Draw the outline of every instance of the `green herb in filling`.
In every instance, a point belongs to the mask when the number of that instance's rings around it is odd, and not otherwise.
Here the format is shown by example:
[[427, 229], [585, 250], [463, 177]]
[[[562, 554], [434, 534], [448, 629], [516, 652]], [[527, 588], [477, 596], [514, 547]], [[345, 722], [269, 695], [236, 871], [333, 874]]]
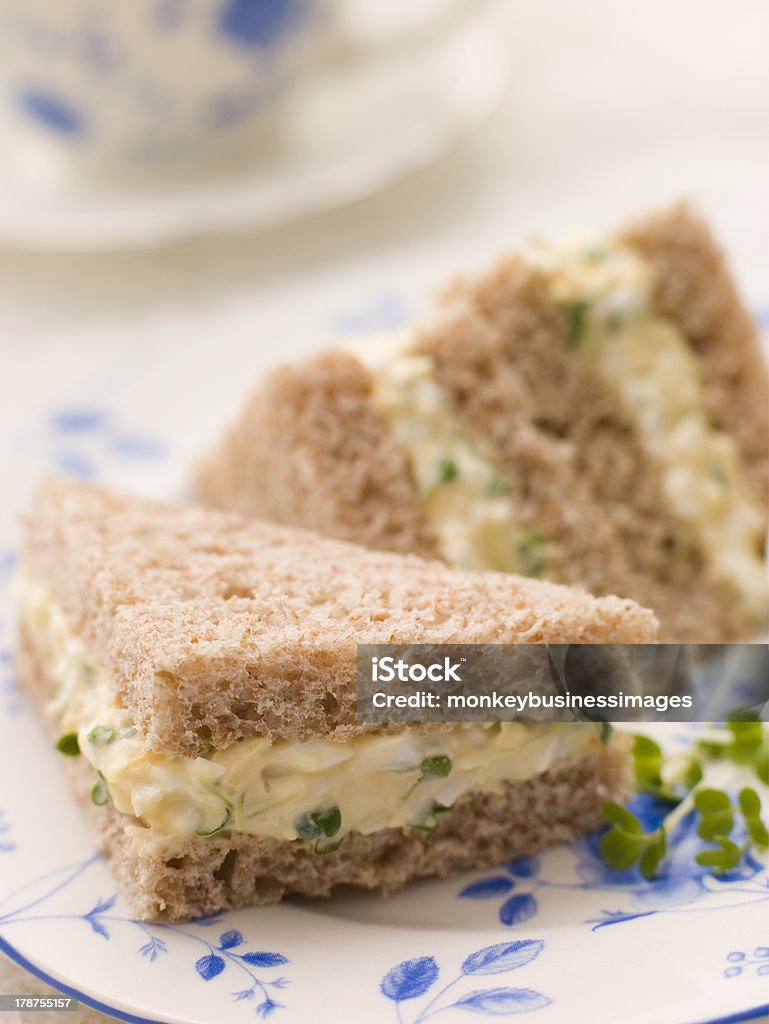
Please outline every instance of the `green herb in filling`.
[[606, 320], [606, 327], [609, 333], [616, 334], [622, 330], [624, 323], [624, 317], [620, 314], [613, 311]]
[[102, 773], [99, 771], [97, 781], [94, 785], [91, 792], [91, 798], [93, 803], [98, 806], [102, 806], [110, 802], [110, 796], [106, 781]]
[[437, 484], [446, 484], [456, 479], [459, 473], [459, 469], [455, 460], [449, 456], [444, 456], [439, 460], [437, 475]]
[[600, 246], [588, 246], [583, 252], [583, 258], [587, 263], [596, 264], [604, 261], [608, 255], [606, 249]]
[[521, 570], [526, 576], [537, 577], [542, 575], [546, 567], [546, 541], [544, 537], [537, 529], [527, 529], [520, 534], [517, 542], [516, 549]]
[[325, 854], [333, 852], [341, 843], [341, 839], [335, 844], [324, 844], [324, 838], [331, 838], [337, 834], [341, 826], [341, 813], [339, 807], [335, 805], [318, 811], [308, 812], [301, 816], [295, 823], [296, 832], [300, 838], [310, 841], [316, 840], [314, 851], [319, 854]]
[[233, 827], [239, 831], [244, 828], [245, 816], [245, 792], [241, 792], [239, 797], [233, 808]]
[[450, 774], [452, 768], [452, 761], [447, 755], [435, 755], [423, 759], [420, 765], [421, 779], [429, 778], [446, 777]]
[[438, 826], [438, 821], [437, 816], [452, 809], [437, 802], [434, 802], [431, 807], [423, 822], [415, 824], [411, 827], [430, 832], [434, 832]]
[[229, 806], [225, 809], [225, 813], [222, 821], [211, 830], [197, 830], [196, 834], [203, 837], [207, 837], [215, 835], [227, 827], [231, 819], [232, 813]]
[[92, 744], [97, 745], [103, 745], [111, 743], [115, 738], [115, 731], [112, 727], [104, 725], [98, 725], [91, 729], [87, 736], [88, 741]]
[[56, 745], [57, 750], [66, 756], [72, 757], [77, 756], [81, 753], [79, 745], [78, 736], [76, 732], [69, 732], [62, 735], [59, 739]]
[[613, 726], [607, 722], [602, 722], [599, 726], [599, 737], [602, 744], [607, 745], [609, 744], [613, 731]]
[[510, 491], [510, 484], [508, 480], [500, 474], [495, 472], [489, 480], [486, 486], [486, 495], [493, 497], [507, 495]]
[[320, 841], [317, 842], [314, 848], [314, 852], [319, 855], [325, 855], [330, 854], [339, 849], [345, 837], [344, 836], [338, 840], [325, 844]]
[[697, 555], [697, 547], [692, 539], [679, 536], [672, 540], [672, 553], [675, 558], [684, 561], [691, 561], [695, 559]]
[[722, 486], [727, 486], [729, 482], [723, 466], [718, 464], [711, 464], [708, 468], [708, 475], [710, 479]]
[[568, 340], [572, 347], [577, 347], [583, 339], [587, 323], [587, 315], [589, 308], [588, 302], [580, 301], [576, 301], [564, 305], [563, 308], [565, 315], [565, 327]]

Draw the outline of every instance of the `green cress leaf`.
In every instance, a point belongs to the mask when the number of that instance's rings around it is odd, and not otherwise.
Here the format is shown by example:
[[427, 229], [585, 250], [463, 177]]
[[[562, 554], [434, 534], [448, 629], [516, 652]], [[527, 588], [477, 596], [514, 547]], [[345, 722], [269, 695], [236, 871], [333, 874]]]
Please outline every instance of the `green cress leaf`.
[[565, 326], [568, 340], [572, 347], [577, 347], [583, 339], [585, 331], [587, 315], [589, 308], [588, 302], [580, 301], [574, 301], [563, 306], [566, 322]]
[[226, 828], [230, 821], [232, 814], [231, 809], [229, 806], [225, 809], [225, 813], [222, 821], [211, 830], [197, 830], [196, 834], [203, 837], [213, 836]]
[[79, 745], [78, 736], [76, 732], [69, 732], [62, 735], [56, 743], [56, 749], [66, 756], [72, 757], [77, 756], [81, 753]]
[[701, 754], [710, 759], [727, 759], [736, 764], [749, 766], [754, 770], [759, 779], [765, 783], [769, 783], [769, 735], [764, 724], [754, 715], [748, 712], [743, 712], [738, 716], [734, 716], [726, 725], [724, 741], [705, 740], [699, 742], [698, 747]]
[[92, 802], [97, 806], [102, 806], [110, 802], [111, 799], [106, 781], [102, 773], [99, 771], [97, 781], [92, 788], [91, 795]]
[[732, 742], [730, 746], [729, 753], [731, 760], [738, 764], [746, 764], [752, 766], [758, 778], [765, 784], [769, 783], [769, 734], [764, 724], [754, 716], [749, 718], [747, 712], [743, 715], [730, 721], [727, 726], [732, 735]]
[[681, 784], [686, 794], [689, 792], [703, 779], [703, 771], [701, 766], [697, 760], [693, 759], [689, 759], [681, 776]]
[[715, 837], [717, 847], [704, 850], [695, 857], [696, 862], [700, 865], [713, 868], [715, 873], [721, 873], [732, 869], [739, 863], [744, 850], [726, 837]]
[[730, 798], [725, 792], [714, 789], [703, 789], [696, 793], [694, 801], [695, 807], [700, 816], [697, 832], [701, 838], [711, 841], [715, 840], [718, 836], [724, 837], [730, 834], [734, 826], [734, 816]]
[[627, 870], [638, 862], [642, 874], [647, 878], [653, 877], [659, 863], [666, 853], [666, 839], [664, 827], [650, 833], [644, 833], [641, 824], [634, 814], [625, 808], [615, 803], [605, 803], [603, 807], [603, 813], [613, 826], [602, 836], [599, 846], [601, 856], [608, 865], [617, 870]]
[[450, 774], [452, 768], [452, 761], [447, 755], [435, 755], [424, 758], [420, 765], [421, 779], [429, 778], [446, 777]]
[[624, 870], [630, 868], [636, 863], [645, 847], [642, 839], [617, 828], [611, 828], [600, 840], [600, 854], [609, 866], [617, 870]]
[[695, 797], [695, 805], [698, 811], [702, 813], [720, 813], [731, 809], [731, 802], [728, 795], [724, 791], [712, 788], [699, 790]]
[[739, 792], [739, 803], [741, 812], [746, 818], [760, 816], [761, 804], [760, 798], [754, 789], [746, 787]]
[[760, 817], [756, 818], [745, 818], [748, 833], [754, 845], [760, 849], [764, 850], [769, 848], [769, 832]]
[[96, 745], [103, 745], [111, 743], [115, 738], [115, 731], [112, 727], [104, 725], [98, 725], [91, 729], [87, 736], [89, 743]]
[[764, 733], [761, 722], [755, 720], [733, 719], [727, 723], [727, 727], [732, 736], [732, 740], [729, 746], [729, 756], [732, 761], [743, 764], [753, 764], [765, 745], [764, 738]]
[[655, 876], [658, 865], [665, 855], [667, 846], [664, 828], [660, 828], [657, 840], [649, 845], [642, 855], [639, 865], [642, 876], [647, 879], [651, 879]]
[[673, 785], [663, 781], [662, 771], [666, 758], [658, 744], [643, 734], [635, 734], [632, 754], [637, 787], [641, 791], [649, 792], [665, 800], [679, 802], [702, 780], [702, 769], [695, 757], [688, 758], [680, 769]]
[[761, 817], [761, 801], [756, 791], [747, 787], [741, 790], [739, 794], [739, 804], [741, 812], [745, 820], [747, 830], [751, 840], [758, 847], [762, 849], [769, 847], [769, 833]]
[[446, 484], [456, 479], [459, 474], [458, 466], [455, 460], [449, 456], [443, 456], [438, 463], [437, 480], [437, 484]]
[[766, 780], [769, 770], [769, 729], [753, 715], [745, 713], [714, 730], [707, 739], [698, 741], [687, 756], [676, 755], [667, 760], [657, 743], [644, 735], [635, 736], [633, 755], [637, 786], [675, 804], [656, 833], [646, 834], [633, 814], [616, 804], [604, 804], [604, 815], [612, 826], [601, 839], [600, 852], [609, 866], [622, 870], [637, 862], [645, 877], [652, 877], [665, 853], [667, 828], [673, 835], [677, 826], [692, 805], [699, 816], [697, 834], [716, 845], [702, 850], [695, 858], [696, 862], [713, 870], [715, 874], [733, 869], [753, 844], [760, 849], [769, 849], [769, 831], [761, 816], [761, 799], [754, 789], [745, 786], [739, 793], [739, 809], [745, 822], [747, 838], [741, 847], [729, 838], [735, 822], [735, 808], [728, 793], [709, 787], [696, 789], [705, 776], [708, 762], [728, 760], [741, 767], [754, 770], [760, 779]]
[[633, 765], [636, 775], [636, 782], [640, 791], [644, 793], [651, 793], [666, 800], [673, 800], [678, 799], [663, 781], [663, 766], [665, 762], [665, 756], [658, 743], [639, 733], [634, 736], [633, 751]]
[[662, 786], [661, 770], [664, 762], [662, 751], [658, 744], [647, 736], [637, 733], [634, 737], [634, 744], [632, 752], [637, 785], [640, 790], [654, 793], [658, 793]]
[[632, 835], [643, 835], [643, 829], [638, 819], [632, 812], [618, 804], [613, 802], [606, 802], [602, 808], [604, 815], [608, 821], [617, 826], [624, 831]]

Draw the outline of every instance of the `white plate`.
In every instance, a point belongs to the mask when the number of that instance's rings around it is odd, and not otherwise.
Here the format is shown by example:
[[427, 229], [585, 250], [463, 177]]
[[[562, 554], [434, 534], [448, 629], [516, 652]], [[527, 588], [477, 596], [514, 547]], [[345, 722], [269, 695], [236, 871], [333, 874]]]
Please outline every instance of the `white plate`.
[[[105, 861], [94, 855], [94, 839], [70, 793], [59, 756], [13, 680], [11, 611], [8, 588], [14, 560], [11, 520], [0, 521], [0, 950], [49, 983], [126, 1021], [240, 1024], [268, 1015], [273, 1023], [455, 1024], [511, 1014], [547, 1024], [672, 1024], [743, 1020], [769, 1010], [769, 874], [765, 864], [747, 859], [736, 877], [721, 882], [694, 865], [690, 826], [660, 881], [609, 872], [595, 854], [595, 837], [495, 869], [450, 880], [417, 883], [387, 902], [368, 894], [342, 895], [328, 902], [298, 901], [230, 913], [212, 920], [174, 926], [136, 922], [119, 896]], [[28, 487], [47, 470], [67, 471], [161, 496], [178, 493], [185, 467], [166, 453], [179, 450], [182, 434], [167, 421], [160, 439], [135, 418], [143, 407], [156, 425], [167, 405], [153, 409], [143, 358], [121, 367], [123, 409], [86, 404], [82, 395], [103, 395], [105, 378], [117, 394], [115, 365], [107, 378], [88, 361], [79, 367], [81, 383], [62, 385], [82, 398], [49, 406], [41, 391], [29, 394], [0, 434], [5, 501], [22, 507]], [[687, 742], [688, 727], [649, 725], [671, 742]], [[190, 409], [205, 399], [205, 386], [190, 379]]]
[[262, 151], [216, 173], [130, 181], [120, 186], [78, 176], [67, 162], [52, 160], [51, 154], [6, 142], [0, 168], [0, 242], [40, 250], [104, 250], [163, 244], [214, 231], [262, 228], [361, 199], [383, 188], [405, 173], [442, 158], [465, 132], [488, 117], [502, 96], [508, 79], [511, 58], [494, 11], [479, 3], [477, 10], [431, 39], [369, 61], [361, 60], [315, 78], [289, 95], [280, 111], [280, 133]]
[[[581, 1021], [644, 1024], [739, 1020], [766, 1010], [769, 999], [769, 875], [765, 865], [747, 857], [738, 874], [724, 882], [708, 875], [692, 861], [697, 841], [690, 824], [661, 880], [647, 883], [634, 872], [618, 875], [605, 868], [595, 852], [596, 837], [458, 879], [415, 884], [388, 902], [367, 894], [346, 894], [327, 902], [293, 901], [179, 925], [147, 924], [134, 920], [120, 896], [63, 777], [61, 760], [13, 679], [8, 586], [14, 560], [8, 547], [0, 544], [0, 949], [37, 976], [89, 1004], [126, 1021], [235, 1024], [268, 1016], [277, 1024], [316, 1022], [407, 1024], [471, 1022], [480, 1017], [525, 1015], [544, 1024]], [[163, 446], [144, 436], [116, 434], [108, 416], [74, 411], [51, 422], [52, 431], [68, 438], [70, 469], [94, 468], [100, 450], [99, 475], [115, 476], [122, 459], [146, 465], [145, 480], [174, 477], [163, 461]], [[657, 726], [666, 742], [686, 743], [692, 726]]]
[[661, 881], [645, 882], [631, 872], [617, 877], [595, 855], [595, 837], [490, 870], [447, 881], [416, 884], [388, 902], [371, 895], [346, 895], [328, 902], [297, 902], [230, 913], [183, 925], [146, 924], [132, 919], [103, 860], [93, 854], [93, 839], [71, 798], [59, 764], [31, 709], [6, 685], [0, 721], [0, 879], [0, 949], [39, 977], [85, 1002], [124, 1020], [232, 1024], [270, 1015], [275, 1023], [318, 1021], [417, 1024], [434, 1019], [448, 1022], [525, 1013], [542, 1022], [666, 1022], [732, 1020], [767, 1009], [769, 873], [750, 858], [731, 881], [718, 881], [692, 863], [698, 841], [689, 829]]

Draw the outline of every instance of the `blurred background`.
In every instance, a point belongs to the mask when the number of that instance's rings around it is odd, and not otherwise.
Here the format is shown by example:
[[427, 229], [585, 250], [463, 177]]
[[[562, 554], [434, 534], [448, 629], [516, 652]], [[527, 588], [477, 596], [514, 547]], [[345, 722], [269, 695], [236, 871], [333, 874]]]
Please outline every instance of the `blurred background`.
[[[603, 227], [681, 197], [693, 199], [712, 222], [729, 254], [746, 297], [760, 317], [769, 309], [766, 183], [769, 179], [769, 6], [762, 0], [649, 0], [645, 3], [487, 0], [376, 4], [368, 0], [137, 0], [128, 18], [121, 4], [68, 0], [53, 7], [44, 0], [1, 0], [4, 109], [0, 134], [0, 348], [4, 389], [0, 418], [3, 479], [35, 478], [43, 424], [74, 413], [109, 416], [116, 431], [162, 449], [180, 467], [237, 407], [261, 368], [346, 334], [391, 326], [422, 311], [448, 274], [480, 268], [528, 235]], [[94, 456], [51, 438], [53, 463], [89, 475]], [[122, 478], [132, 443], [111, 437], [124, 450], [113, 471]]]
[[[755, 315], [769, 328], [769, 4], [764, 0], [603, 0], [516, 2], [512, 0], [388, 0], [103, 0], [0, 0], [0, 480], [0, 575], [8, 570], [16, 516], [42, 471], [57, 469], [168, 494], [183, 492], [186, 467], [237, 409], [262, 368], [353, 333], [391, 328], [429, 308], [430, 294], [456, 271], [473, 271], [533, 234], [599, 229], [682, 197], [692, 199], [711, 220]], [[0, 960], [0, 990], [38, 990]]]

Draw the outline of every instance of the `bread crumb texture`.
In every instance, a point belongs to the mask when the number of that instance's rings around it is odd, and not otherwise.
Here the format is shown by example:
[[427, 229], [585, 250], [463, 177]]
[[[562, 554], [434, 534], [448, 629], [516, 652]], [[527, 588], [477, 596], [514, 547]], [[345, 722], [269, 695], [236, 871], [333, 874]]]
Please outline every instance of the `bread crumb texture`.
[[[563, 314], [548, 299], [544, 274], [512, 253], [479, 278], [454, 281], [445, 291], [439, 313], [417, 331], [417, 350], [429, 356], [463, 433], [493, 462], [510, 485], [509, 496], [520, 522], [532, 524], [548, 541], [547, 578], [581, 586], [595, 594], [620, 594], [654, 610], [661, 622], [661, 639], [668, 642], [722, 642], [749, 639], [757, 631], [735, 593], [712, 579], [701, 553], [679, 539], [678, 525], [666, 508], [660, 477], [618, 401], [566, 339]], [[436, 555], [435, 542], [420, 519], [417, 496], [404, 455], [393, 442], [371, 398], [365, 371], [341, 350], [276, 371], [257, 388], [240, 419], [198, 471], [199, 490], [207, 502], [388, 550]], [[617, 238], [640, 253], [654, 269], [659, 310], [679, 325], [699, 359], [711, 422], [735, 439], [758, 507], [769, 508], [769, 382], [755, 327], [737, 293], [722, 254], [702, 221], [685, 205], [678, 205], [628, 227]]]
[[76, 481], [52, 479], [43, 486], [26, 523], [22, 567], [31, 580], [48, 585], [114, 693], [143, 731], [148, 747], [162, 754], [192, 756], [257, 734], [296, 740], [319, 734], [347, 735], [365, 730], [356, 723], [356, 643], [595, 642], [653, 642], [658, 627], [654, 615], [631, 601], [612, 597], [595, 598], [580, 590], [505, 574], [455, 571], [437, 562], [366, 549], [312, 534], [196, 506], [173, 506], [119, 495]]

